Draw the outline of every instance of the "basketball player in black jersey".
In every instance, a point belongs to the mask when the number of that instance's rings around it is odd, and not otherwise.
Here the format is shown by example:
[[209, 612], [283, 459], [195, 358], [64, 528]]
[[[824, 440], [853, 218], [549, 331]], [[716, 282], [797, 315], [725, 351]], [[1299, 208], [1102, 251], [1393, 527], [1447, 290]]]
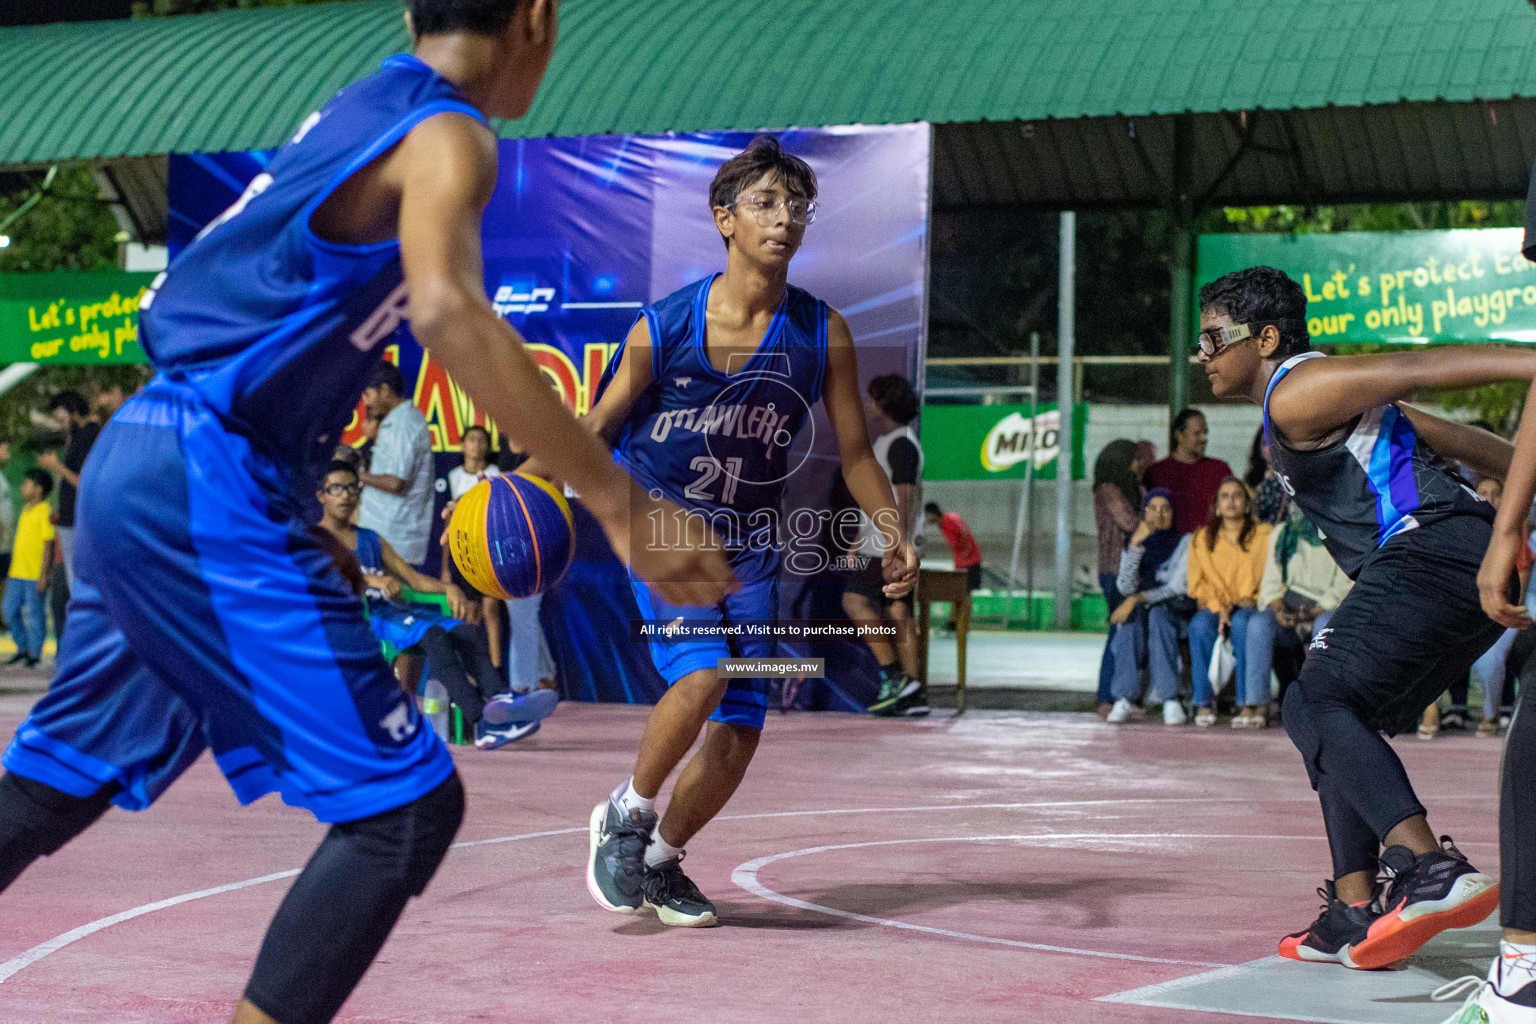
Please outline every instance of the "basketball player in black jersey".
[[[1454, 459], [1480, 475], [1505, 478], [1514, 447], [1489, 432], [1447, 421], [1402, 403], [1424, 389], [1536, 378], [1536, 352], [1479, 346], [1329, 358], [1310, 350], [1304, 291], [1279, 270], [1259, 266], [1225, 276], [1201, 289], [1200, 359], [1216, 395], [1245, 397], [1262, 407], [1272, 461], [1285, 489], [1319, 528], [1328, 550], [1356, 584], [1326, 628], [1315, 636], [1299, 679], [1287, 693], [1282, 715], [1320, 797], [1335, 873], [1323, 886], [1324, 909], [1311, 926], [1280, 941], [1281, 954], [1296, 959], [1376, 969], [1408, 956], [1439, 931], [1481, 922], [1497, 905], [1499, 886], [1430, 828], [1401, 762], [1384, 737], [1414, 726], [1423, 710], [1491, 644], [1503, 628], [1484, 613], [1478, 571], [1492, 537], [1496, 590], [1509, 582], [1519, 522], [1493, 529], [1495, 515], [1447, 460]], [[1511, 518], [1530, 505], [1530, 488], [1505, 502]], [[1536, 463], [1536, 436], [1522, 458]]]

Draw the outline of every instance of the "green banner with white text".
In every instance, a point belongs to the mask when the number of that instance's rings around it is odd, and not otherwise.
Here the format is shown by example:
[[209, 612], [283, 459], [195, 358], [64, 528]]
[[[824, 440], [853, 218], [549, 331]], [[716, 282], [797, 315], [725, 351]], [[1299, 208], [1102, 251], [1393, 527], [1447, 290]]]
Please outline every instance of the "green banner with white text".
[[[1060, 416], [1056, 403], [1044, 403], [1033, 407], [1029, 404], [969, 405], [926, 405], [922, 411], [922, 437], [924, 441], [924, 479], [932, 480], [1018, 479], [1024, 477], [1026, 464], [1033, 457], [1035, 479], [1055, 480], [1060, 449]], [[1084, 443], [1089, 406], [1080, 402], [1074, 407], [1072, 449], [1072, 479], [1084, 478]]]
[[138, 308], [154, 274], [122, 271], [62, 272], [31, 274], [0, 274], [0, 363], [86, 364], [127, 364], [147, 362], [138, 340]]
[[1536, 342], [1536, 265], [1521, 256], [1523, 228], [1430, 231], [1201, 235], [1198, 244], [1196, 287], [1236, 270], [1257, 265], [1277, 267], [1301, 284], [1308, 297], [1308, 326], [1314, 343]]

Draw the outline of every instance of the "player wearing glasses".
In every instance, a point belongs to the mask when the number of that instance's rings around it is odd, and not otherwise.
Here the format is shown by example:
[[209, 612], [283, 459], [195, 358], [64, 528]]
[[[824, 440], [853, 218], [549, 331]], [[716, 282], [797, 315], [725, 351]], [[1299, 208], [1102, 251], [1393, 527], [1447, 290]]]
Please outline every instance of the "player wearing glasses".
[[1498, 906], [1499, 886], [1431, 828], [1400, 760], [1384, 737], [1414, 726], [1425, 708], [1490, 646], [1504, 628], [1485, 614], [1478, 578], [1485, 553], [1509, 581], [1512, 545], [1523, 542], [1521, 529], [1494, 531], [1495, 509], [1478, 497], [1451, 459], [1480, 476], [1505, 478], [1515, 449], [1493, 434], [1430, 415], [1401, 401], [1428, 388], [1468, 386], [1536, 377], [1536, 351], [1474, 346], [1331, 358], [1310, 350], [1303, 289], [1277, 269], [1254, 266], [1202, 287], [1199, 358], [1218, 396], [1244, 397], [1261, 406], [1271, 460], [1284, 488], [1318, 528], [1331, 555], [1356, 583], [1326, 628], [1314, 636], [1300, 677], [1286, 695], [1282, 716], [1321, 802], [1333, 863], [1333, 879], [1324, 883], [1322, 912], [1311, 926], [1280, 941], [1282, 956], [1375, 969], [1403, 959], [1443, 929], [1476, 925]]
[[[781, 497], [806, 452], [790, 453], [790, 445], [818, 400], [823, 401], [841, 456], [842, 475], [852, 495], [887, 538], [883, 558], [884, 593], [894, 598], [909, 592], [916, 578], [917, 560], [902, 531], [891, 484], [872, 452], [865, 420], [853, 339], [841, 315], [787, 280], [789, 265], [816, 213], [816, 180], [810, 167], [764, 135], [719, 168], [708, 197], [726, 249], [726, 268], [646, 308], [609, 364], [588, 424], [615, 448], [618, 459], [650, 493], [671, 495], [699, 525], [708, 520], [723, 539], [741, 589], [714, 606], [675, 605], [637, 579], [633, 591], [643, 620], [700, 627], [777, 619], [778, 522]], [[608, 910], [630, 914], [651, 906], [665, 925], [706, 926], [717, 923], [715, 909], [680, 869], [684, 846], [730, 800], [757, 748], [768, 702], [766, 679], [722, 678], [717, 666], [722, 657], [772, 657], [776, 641], [745, 635], [651, 642], [651, 656], [670, 688], [649, 716], [633, 773], [598, 804], [591, 815], [588, 882], [593, 897]], [[703, 745], [682, 772], [660, 822], [654, 803], [663, 784], [707, 725]], [[665, 524], [655, 542], [698, 528]]]

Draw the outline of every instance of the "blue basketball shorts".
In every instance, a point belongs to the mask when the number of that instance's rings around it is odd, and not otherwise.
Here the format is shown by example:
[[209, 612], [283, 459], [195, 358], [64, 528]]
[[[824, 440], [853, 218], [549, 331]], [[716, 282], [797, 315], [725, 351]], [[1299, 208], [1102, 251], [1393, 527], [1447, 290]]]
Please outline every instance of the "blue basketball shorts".
[[207, 748], [243, 804], [272, 791], [325, 822], [351, 821], [400, 807], [431, 791], [454, 771], [451, 757], [394, 679], [356, 597], [328, 555], [296, 517], [288, 475], [222, 424], [194, 392], [159, 378], [124, 405], [104, 428], [84, 468], [78, 498], [76, 582], [55, 679], [3, 754], [5, 769], [81, 797], [115, 781], [121, 788], [113, 802], [133, 811], [147, 807]]
[[[690, 623], [724, 624], [778, 619], [778, 586], [776, 580], [743, 583], [739, 590], [713, 606], [683, 606], [669, 603], [645, 583], [631, 577], [634, 595], [642, 619], [668, 624], [680, 618]], [[732, 657], [776, 657], [778, 643], [770, 638], [743, 636], [723, 636], [718, 639], [670, 641], [661, 638], [648, 643], [655, 667], [669, 686], [685, 676], [702, 669], [716, 669], [721, 659]], [[769, 700], [769, 680], [760, 678], [732, 678], [711, 721], [763, 729]]]

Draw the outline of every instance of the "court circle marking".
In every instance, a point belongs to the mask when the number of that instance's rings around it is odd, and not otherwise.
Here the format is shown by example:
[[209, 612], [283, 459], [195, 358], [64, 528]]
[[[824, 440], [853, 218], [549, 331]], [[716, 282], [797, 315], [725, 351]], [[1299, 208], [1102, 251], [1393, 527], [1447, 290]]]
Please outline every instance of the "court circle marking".
[[[1251, 804], [1252, 799], [1230, 798], [1127, 797], [1053, 801], [997, 802], [891, 807], [842, 808], [771, 812], [719, 816], [716, 821], [736, 821], [796, 817], [987, 810], [1023, 810], [1089, 806], [1238, 803]], [[0, 984], [55, 952], [114, 925], [181, 904], [296, 876], [303, 869], [297, 868], [182, 894], [103, 917], [69, 930], [28, 949], [0, 965]], [[451, 849], [463, 849], [587, 832], [583, 826], [456, 842]], [[739, 866], [732, 877], [749, 865], [809, 853], [841, 848], [833, 846], [775, 855]], [[875, 923], [921, 931], [932, 929], [881, 919], [872, 919]], [[836, 916], [847, 916], [847, 912], [805, 903], [806, 908]], [[1265, 803], [1314, 802], [1306, 798], [1273, 798]], [[774, 894], [762, 897], [787, 904], [792, 898]], [[865, 845], [880, 845], [913, 840], [887, 840]], [[964, 936], [976, 940], [994, 942], [998, 941], [979, 936]]]
[[1315, 836], [1232, 834], [1142, 833], [1037, 833], [1033, 834], [905, 838], [827, 845], [767, 855], [743, 863], [733, 870], [731, 880], [738, 887], [760, 898], [795, 908], [880, 926], [944, 937], [1042, 952], [1146, 963], [1219, 969], [1239, 965], [1144, 956], [1035, 943], [957, 931], [857, 913], [797, 899], [778, 892], [764, 885], [757, 875], [761, 869], [779, 861], [833, 851], [926, 843], [969, 842], [1180, 839], [1289, 841], [1294, 840], [1317, 841]]

